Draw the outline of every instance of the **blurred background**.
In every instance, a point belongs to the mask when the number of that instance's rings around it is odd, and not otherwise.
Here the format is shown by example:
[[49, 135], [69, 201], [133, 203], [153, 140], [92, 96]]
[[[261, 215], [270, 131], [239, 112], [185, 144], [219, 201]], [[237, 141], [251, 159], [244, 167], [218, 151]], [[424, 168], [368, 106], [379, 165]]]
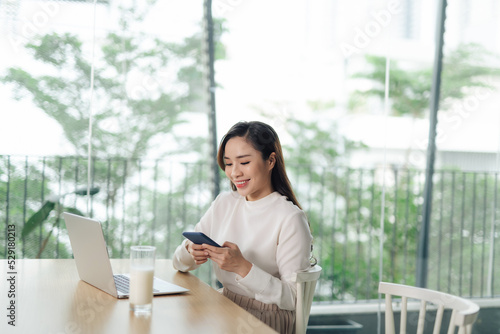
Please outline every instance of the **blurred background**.
[[[213, 0], [211, 21], [204, 1], [80, 1], [0, 0], [0, 231], [0, 240], [6, 238], [7, 225], [15, 224], [18, 238], [16, 250], [20, 258], [71, 258], [71, 250], [60, 212], [71, 211], [102, 220], [111, 257], [128, 257], [128, 246], [139, 243], [157, 245], [160, 256], [168, 259], [182, 239], [181, 232], [192, 228], [219, 192], [231, 189], [222, 172], [214, 168], [214, 151], [224, 133], [239, 120], [261, 120], [273, 126], [280, 136], [291, 181], [309, 218], [315, 239], [314, 253], [323, 269], [314, 300], [320, 304], [369, 302], [378, 298], [377, 287], [380, 280], [425, 286], [466, 297], [491, 298], [500, 295], [500, 206], [498, 176], [500, 169], [500, 4], [494, 0], [449, 0], [445, 12], [443, 44], [439, 44], [439, 6], [435, 1], [257, 0]], [[433, 169], [429, 171], [429, 129], [433, 129], [432, 88], [439, 84], [439, 95]], [[419, 251], [423, 247], [429, 251], [424, 273], [418, 269]], [[215, 281], [208, 265], [196, 273], [212, 285]], [[436, 56], [442, 45], [442, 68], [435, 72]], [[4, 258], [7, 246], [0, 249]]]

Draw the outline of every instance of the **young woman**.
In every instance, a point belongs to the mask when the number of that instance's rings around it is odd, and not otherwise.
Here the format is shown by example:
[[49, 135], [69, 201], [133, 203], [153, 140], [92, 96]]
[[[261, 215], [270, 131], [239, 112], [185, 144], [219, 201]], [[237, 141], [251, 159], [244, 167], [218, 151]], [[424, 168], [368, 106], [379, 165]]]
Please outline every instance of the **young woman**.
[[203, 232], [221, 245], [221, 249], [206, 244], [198, 245], [186, 240], [176, 249], [173, 259], [173, 264], [176, 269], [182, 271], [192, 270], [211, 259], [217, 278], [223, 285], [223, 294], [269, 325], [280, 333], [294, 333], [296, 288], [291, 279], [294, 272], [309, 269], [312, 238], [307, 219], [295, 196], [286, 173], [282, 151], [278, 136], [272, 127], [262, 122], [241, 122], [234, 125], [222, 139], [218, 153], [218, 164], [225, 172], [231, 184], [232, 191], [219, 195], [195, 227], [195, 231]]

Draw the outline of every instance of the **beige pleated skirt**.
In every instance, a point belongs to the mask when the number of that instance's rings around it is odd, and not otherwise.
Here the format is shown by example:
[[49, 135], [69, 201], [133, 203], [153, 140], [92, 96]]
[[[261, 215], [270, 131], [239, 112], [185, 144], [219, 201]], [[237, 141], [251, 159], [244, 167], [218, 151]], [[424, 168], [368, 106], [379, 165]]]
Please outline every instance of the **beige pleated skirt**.
[[276, 331], [281, 334], [295, 334], [295, 310], [283, 310], [274, 304], [267, 304], [248, 297], [237, 294], [225, 288], [221, 289], [224, 296], [225, 296], [260, 320], [265, 323]]

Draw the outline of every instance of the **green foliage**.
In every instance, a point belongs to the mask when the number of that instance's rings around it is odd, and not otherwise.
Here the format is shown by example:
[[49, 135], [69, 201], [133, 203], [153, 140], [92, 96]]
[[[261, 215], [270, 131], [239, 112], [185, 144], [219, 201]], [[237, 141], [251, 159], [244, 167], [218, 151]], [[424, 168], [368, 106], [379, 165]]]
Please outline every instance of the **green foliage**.
[[[0, 159], [0, 202], [2, 206], [0, 210], [0, 217], [1, 221], [6, 222], [10, 225], [14, 225], [16, 233], [16, 246], [17, 256], [22, 257], [35, 257], [39, 249], [40, 244], [38, 242], [43, 232], [43, 228], [40, 224], [36, 230], [34, 225], [27, 228], [32, 228], [32, 233], [23, 235], [22, 232], [29, 217], [39, 210], [42, 205], [40, 197], [50, 193], [49, 186], [44, 174], [43, 161], [37, 158], [11, 157], [2, 156]], [[42, 218], [53, 208], [51, 204], [47, 204], [42, 211], [37, 217]], [[5, 257], [5, 251], [4, 247], [0, 247], [0, 257]], [[4, 240], [5, 235], [1, 235], [0, 240]], [[54, 245], [51, 242], [49, 246]]]
[[[390, 68], [389, 91], [393, 110], [396, 115], [400, 115], [409, 114], [415, 117], [421, 116], [429, 106], [429, 98], [430, 94], [432, 69], [421, 69], [409, 70], [400, 68], [396, 61], [391, 61]], [[385, 82], [386, 62], [385, 58], [376, 56], [366, 56], [366, 59], [371, 69], [370, 71], [356, 74], [352, 77], [367, 79], [374, 83], [374, 87], [365, 92], [357, 91], [355, 95], [374, 95], [383, 98], [385, 93]]]
[[[186, 133], [174, 135], [174, 129], [185, 122], [185, 112], [201, 112], [199, 105], [203, 95], [203, 35], [201, 31], [186, 38], [181, 43], [170, 43], [148, 34], [131, 30], [130, 26], [141, 21], [148, 9], [121, 8], [120, 32], [108, 32], [96, 53], [92, 112], [90, 106], [91, 64], [83, 51], [86, 46], [78, 36], [67, 33], [52, 33], [42, 36], [25, 46], [39, 64], [42, 74], [37, 74], [29, 69], [13, 67], [7, 70], [1, 81], [12, 85], [15, 99], [24, 99], [29, 97], [38, 108], [60, 124], [65, 136], [74, 147], [76, 154], [85, 155], [87, 151], [89, 113], [93, 113], [93, 153], [97, 156], [117, 156], [136, 159], [145, 156], [152, 148], [152, 142], [190, 138]], [[223, 21], [215, 21], [217, 57], [225, 57], [224, 48], [219, 39], [224, 31]], [[156, 155], [173, 154], [171, 148], [155, 146]], [[203, 146], [189, 145], [191, 149], [200, 152]]]
[[56, 202], [52, 201], [46, 201], [41, 208], [41, 209], [36, 212], [29, 218], [22, 230], [21, 237], [24, 238], [28, 236], [34, 229], [42, 224], [48, 217], [51, 211], [55, 208]]
[[[107, 214], [105, 225], [113, 255], [123, 256], [129, 244], [147, 237], [155, 239], [144, 227], [154, 223], [150, 218], [139, 228], [138, 222], [122, 216], [141, 217], [141, 212], [162, 211], [163, 201], [153, 209], [150, 202], [141, 210], [142, 202], [118, 212], [116, 208], [124, 205], [125, 194], [138, 191], [148, 195], [148, 201], [152, 201], [152, 195], [144, 187], [133, 185], [128, 181], [141, 174], [141, 161], [152, 149], [159, 159], [177, 154], [198, 153], [198, 159], [207, 149], [206, 139], [199, 137], [193, 137], [193, 133], [176, 131], [178, 127], [186, 122], [186, 113], [203, 112], [204, 83], [203, 29], [177, 43], [171, 43], [132, 28], [143, 21], [148, 11], [156, 1], [147, 1], [132, 7], [120, 7], [119, 29], [107, 33], [96, 46], [94, 66], [92, 110], [90, 110], [91, 63], [87, 54], [91, 47], [77, 36], [69, 33], [51, 33], [35, 38], [25, 48], [37, 63], [37, 71], [24, 67], [8, 68], [0, 81], [12, 87], [14, 99], [23, 100], [30, 99], [36, 107], [59, 123], [67, 140], [73, 147], [77, 155], [86, 156], [89, 114], [93, 115], [92, 142], [92, 183], [101, 187], [101, 193], [95, 196], [95, 201], [103, 204]], [[69, 257], [59, 252], [69, 245], [58, 243], [65, 232], [60, 223], [59, 211], [71, 211], [84, 206], [75, 199], [72, 205], [49, 200], [42, 203], [34, 196], [33, 203], [14, 200], [11, 192], [9, 214], [20, 222], [18, 229], [22, 234], [23, 256], [34, 257], [37, 249], [46, 249], [45, 253]], [[66, 193], [87, 182], [87, 159], [69, 157], [46, 160], [43, 167], [51, 188], [41, 192], [46, 196]], [[223, 20], [214, 20], [215, 59], [225, 58], [225, 49], [220, 40], [225, 29]], [[13, 175], [5, 180], [0, 180], [0, 187], [13, 187], [24, 179]], [[173, 189], [168, 195], [169, 201], [182, 199], [183, 193]], [[157, 191], [155, 201], [164, 196], [163, 191]], [[167, 247], [165, 254], [171, 253], [171, 247]], [[158, 234], [166, 232], [160, 226]], [[30, 243], [29, 250], [23, 246]]]
[[[194, 226], [211, 202], [209, 171], [207, 164], [186, 164], [167, 168], [160, 159], [152, 166], [144, 158], [154, 142], [168, 137], [184, 120], [183, 113], [198, 109], [202, 92], [202, 71], [201, 32], [186, 38], [180, 43], [170, 43], [130, 30], [132, 21], [141, 19], [145, 12], [123, 9], [120, 33], [108, 33], [98, 53], [95, 76], [94, 150], [97, 156], [92, 162], [92, 182], [103, 190], [92, 198], [97, 211], [104, 212], [103, 227], [111, 257], [127, 257], [130, 245], [140, 243], [156, 244], [159, 257], [170, 257], [182, 240], [181, 232]], [[379, 275], [378, 260], [383, 257], [383, 279], [414, 285], [415, 262], [422, 189], [421, 172], [405, 169], [388, 171], [391, 180], [384, 192], [376, 169], [351, 169], [343, 166], [350, 152], [364, 147], [338, 135], [335, 124], [282, 118], [293, 142], [284, 147], [288, 171], [299, 200], [307, 213], [314, 239], [314, 254], [323, 268], [318, 300], [355, 300], [376, 298]], [[3, 160], [0, 169], [0, 203], [10, 203], [8, 210], [0, 211], [1, 220], [15, 221], [19, 232], [23, 231], [18, 244], [23, 257], [71, 257], [59, 211], [85, 207], [77, 199], [60, 201], [41, 201], [39, 196], [59, 195], [73, 190], [87, 180], [87, 159], [70, 157], [45, 160], [42, 165], [26, 167], [22, 160], [10, 164]], [[36, 106], [59, 123], [78, 154], [85, 155], [89, 105], [82, 103], [89, 94], [91, 66], [82, 53], [85, 46], [74, 34], [54, 34], [43, 36], [26, 47], [42, 67], [43, 74], [36, 75], [23, 68], [10, 68], [2, 80], [13, 85], [16, 99], [31, 98]], [[476, 272], [485, 250], [479, 247], [487, 236], [483, 223], [491, 211], [472, 213], [482, 200], [491, 200], [494, 191], [490, 187], [486, 196], [471, 195], [464, 190], [477, 186], [485, 189], [492, 181], [486, 177], [479, 186], [464, 175], [460, 187], [452, 180], [440, 178], [442, 189], [460, 189], [465, 197], [457, 198], [453, 191], [441, 191], [435, 198], [434, 207], [443, 206], [444, 218], [432, 217], [434, 226], [441, 226], [431, 231], [432, 249], [441, 251], [452, 264], [458, 243], [466, 244], [461, 255], [470, 258], [466, 264]], [[478, 65], [485, 54], [477, 46], [467, 45], [447, 55], [444, 67], [442, 91], [443, 104], [466, 97], [469, 88], [490, 86], [482, 79], [498, 73]], [[430, 68], [408, 69], [392, 61], [390, 88], [394, 114], [422, 117], [428, 107], [432, 72]], [[385, 59], [368, 57], [372, 70], [356, 76], [372, 81], [373, 90], [358, 93], [351, 101], [353, 106], [361, 106], [367, 95], [384, 96]], [[206, 141], [181, 134], [174, 137], [180, 151], [202, 151]], [[448, 276], [455, 280], [465, 275], [453, 264], [432, 284], [444, 284]], [[216, 22], [217, 58], [224, 57], [226, 53], [219, 40], [224, 30], [222, 22]], [[308, 104], [315, 110], [332, 108], [335, 102], [312, 101]], [[465, 213], [460, 232], [453, 219], [460, 216], [459, 209]], [[160, 156], [178, 153], [168, 147]], [[209, 266], [204, 266], [201, 272], [210, 274]], [[380, 242], [385, 243], [381, 255], [378, 248]], [[439, 267], [434, 256], [431, 264]], [[381, 204], [386, 203], [383, 218]], [[438, 224], [449, 220], [449, 225]]]
[[[421, 180], [421, 172], [407, 169], [388, 170], [386, 177], [392, 181], [387, 184], [384, 193], [378, 169], [353, 169], [343, 166], [344, 160], [353, 150], [364, 149], [363, 145], [338, 136], [334, 124], [287, 119], [285, 125], [291, 134], [292, 142], [284, 147], [288, 172], [298, 198], [306, 211], [314, 239], [314, 254], [323, 270], [316, 300], [357, 300], [377, 298], [377, 286], [379, 279], [379, 258], [383, 257], [383, 274], [385, 279], [411, 284], [415, 282], [417, 226], [420, 220]], [[383, 221], [384, 230], [381, 231], [381, 203], [385, 203], [385, 213]], [[384, 242], [383, 252], [379, 255], [379, 243]]]
[[498, 61], [498, 57], [481, 46], [477, 44], [472, 43], [470, 44], [462, 44], [456, 49], [444, 55], [444, 60], [442, 76], [441, 97], [441, 103], [446, 110], [454, 100], [461, 100], [468, 96], [471, 92], [471, 88], [480, 88], [495, 89], [491, 82], [491, 78], [500, 76], [500, 70], [489, 66], [488, 65], [491, 60]]
[[[487, 279], [489, 270], [493, 270], [493, 278], [499, 274], [497, 266], [490, 262], [490, 254], [495, 254], [498, 242], [498, 236], [494, 229], [494, 224], [498, 223], [498, 210], [500, 206], [498, 193], [498, 173], [475, 173], [456, 170], [436, 173], [435, 180], [433, 202], [433, 214], [431, 218], [429, 269], [429, 286], [453, 294], [469, 296], [482, 296], [486, 294], [488, 283]], [[496, 291], [500, 285], [497, 279], [493, 283], [492, 290]]]
[[294, 140], [293, 144], [284, 145], [287, 155], [287, 163], [298, 165], [312, 165], [323, 166], [342, 165], [349, 153], [353, 150], [365, 148], [362, 144], [337, 135], [336, 126], [334, 123], [330, 123], [323, 121], [321, 125], [318, 121], [305, 121], [289, 118], [284, 121], [289, 134]]
[[[471, 88], [494, 88], [487, 81], [490, 76], [500, 76], [500, 71], [483, 65], [495, 56], [476, 44], [462, 44], [457, 48], [444, 55], [443, 63], [442, 80], [440, 95], [441, 100], [440, 109], [445, 110], [451, 106], [454, 101], [461, 100], [471, 93]], [[409, 115], [416, 118], [424, 117], [429, 109], [433, 70], [432, 66], [426, 65], [419, 67], [403, 67], [399, 62], [392, 60], [389, 69], [389, 93], [392, 106], [392, 112], [396, 115]], [[356, 91], [350, 99], [351, 108], [359, 108], [362, 97], [373, 96], [384, 97], [386, 62], [385, 58], [381, 57], [368, 55], [366, 59], [370, 68], [367, 72], [358, 72], [352, 77], [369, 80], [373, 85], [368, 91]]]
[[[169, 54], [165, 47], [145, 51], [141, 50], [141, 43], [145, 42], [146, 37], [140, 34], [132, 37], [120, 37], [110, 32], [102, 48], [104, 63], [96, 68], [94, 92], [95, 102], [93, 150], [96, 154], [108, 156], [139, 157], [145, 153], [149, 143], [155, 136], [171, 132], [174, 127], [183, 122], [179, 118], [179, 114], [187, 106], [189, 90], [176, 96], [162, 88], [160, 82], [148, 83], [135, 81], [131, 78], [135, 73], [150, 80], [157, 76], [158, 71], [166, 71], [167, 60], [155, 56], [155, 54]], [[46, 65], [49, 73], [55, 74], [35, 76], [19, 68], [10, 68], [3, 81], [16, 84], [19, 95], [21, 91], [30, 93], [35, 104], [48, 115], [59, 122], [67, 138], [74, 146], [77, 153], [85, 154], [88, 125], [89, 104], [81, 102], [83, 96], [87, 96], [90, 85], [90, 65], [82, 56], [82, 45], [76, 36], [54, 34], [43, 36], [38, 42], [26, 46], [34, 51], [34, 58]], [[127, 92], [127, 84], [132, 86], [131, 92]], [[160, 59], [160, 64], [155, 64]]]

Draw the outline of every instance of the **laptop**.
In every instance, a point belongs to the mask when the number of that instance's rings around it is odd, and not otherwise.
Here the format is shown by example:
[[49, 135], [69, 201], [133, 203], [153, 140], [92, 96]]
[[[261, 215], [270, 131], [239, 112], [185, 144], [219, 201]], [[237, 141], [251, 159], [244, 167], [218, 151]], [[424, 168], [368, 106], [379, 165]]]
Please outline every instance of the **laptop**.
[[[102, 229], [101, 223], [96, 220], [65, 212], [63, 215], [68, 232], [73, 253], [80, 279], [93, 286], [117, 298], [128, 298], [129, 294], [128, 289], [129, 274], [113, 274], [111, 265]], [[158, 278], [154, 276], [153, 291], [153, 295], [162, 295], [183, 293], [189, 290]]]

